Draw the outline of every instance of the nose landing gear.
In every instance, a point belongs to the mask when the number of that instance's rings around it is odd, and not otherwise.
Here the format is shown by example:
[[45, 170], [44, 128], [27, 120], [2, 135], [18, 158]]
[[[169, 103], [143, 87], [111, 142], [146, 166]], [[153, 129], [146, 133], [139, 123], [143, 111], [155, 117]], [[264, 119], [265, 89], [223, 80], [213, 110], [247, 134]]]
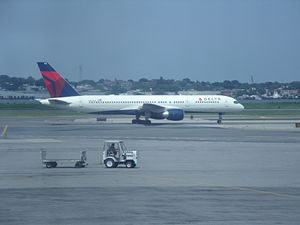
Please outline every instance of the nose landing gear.
[[217, 121], [217, 124], [222, 124], [222, 120], [223, 118], [222, 119], [223, 113], [219, 113], [219, 117]]

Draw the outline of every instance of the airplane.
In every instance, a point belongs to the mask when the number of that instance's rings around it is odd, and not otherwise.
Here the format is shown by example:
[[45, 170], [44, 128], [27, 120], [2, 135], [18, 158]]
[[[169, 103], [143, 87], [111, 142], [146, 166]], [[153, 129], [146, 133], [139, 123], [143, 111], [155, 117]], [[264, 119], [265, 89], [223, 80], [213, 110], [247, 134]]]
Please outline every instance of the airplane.
[[[165, 119], [173, 121], [179, 121], [184, 119], [184, 113], [218, 113], [219, 117], [216, 123], [222, 123], [222, 114], [230, 112], [239, 112], [245, 109], [235, 98], [221, 95], [81, 95], [57, 72], [53, 68], [48, 62], [37, 62], [38, 66], [43, 77], [44, 82], [49, 92], [50, 98], [46, 99], [37, 99], [40, 103], [58, 108], [66, 109], [74, 111], [95, 114], [108, 114], [131, 115], [136, 116], [132, 121], [133, 124], [151, 124], [151, 119], [156, 119], [158, 120]], [[144, 116], [144, 120], [139, 118]]]

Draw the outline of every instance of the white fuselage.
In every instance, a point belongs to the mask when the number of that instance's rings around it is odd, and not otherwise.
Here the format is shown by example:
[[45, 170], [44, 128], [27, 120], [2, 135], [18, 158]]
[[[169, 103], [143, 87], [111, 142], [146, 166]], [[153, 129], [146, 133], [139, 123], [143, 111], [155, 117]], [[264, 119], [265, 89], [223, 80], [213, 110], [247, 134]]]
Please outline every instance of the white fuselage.
[[[126, 114], [131, 111], [140, 110], [144, 104], [153, 104], [169, 109], [176, 108], [181, 109], [185, 112], [204, 112], [216, 113], [237, 112], [241, 111], [245, 108], [233, 98], [220, 95], [84, 95], [82, 96], [63, 97], [40, 100], [40, 103], [52, 105], [56, 107], [87, 113], [99, 113], [103, 114], [108, 113], [115, 113]], [[67, 104], [58, 104], [54, 101], [57, 100], [65, 102]]]

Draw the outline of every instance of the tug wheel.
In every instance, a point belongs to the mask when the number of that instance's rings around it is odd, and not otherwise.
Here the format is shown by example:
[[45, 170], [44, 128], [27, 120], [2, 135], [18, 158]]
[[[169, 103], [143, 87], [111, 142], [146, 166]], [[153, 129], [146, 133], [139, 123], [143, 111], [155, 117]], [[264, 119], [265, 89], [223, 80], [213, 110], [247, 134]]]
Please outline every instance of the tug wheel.
[[104, 162], [105, 166], [108, 168], [115, 168], [117, 166], [117, 162], [116, 164], [113, 159], [106, 159]]
[[135, 165], [134, 161], [130, 160], [128, 162], [127, 160], [125, 164], [127, 168], [134, 168], [135, 166]]

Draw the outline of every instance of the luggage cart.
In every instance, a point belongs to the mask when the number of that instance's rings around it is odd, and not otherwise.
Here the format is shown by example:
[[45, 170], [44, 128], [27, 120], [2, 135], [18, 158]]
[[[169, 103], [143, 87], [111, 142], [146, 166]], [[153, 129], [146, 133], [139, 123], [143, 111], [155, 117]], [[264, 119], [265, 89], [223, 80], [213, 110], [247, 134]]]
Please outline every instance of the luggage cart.
[[51, 158], [47, 158], [47, 151], [43, 150], [41, 152], [41, 158], [42, 164], [46, 166], [46, 168], [53, 168], [57, 167], [58, 163], [68, 162], [72, 162], [75, 163], [74, 166], [76, 168], [82, 168], [87, 166], [88, 164], [87, 162], [86, 151], [81, 151], [80, 154], [80, 159], [67, 159]]

